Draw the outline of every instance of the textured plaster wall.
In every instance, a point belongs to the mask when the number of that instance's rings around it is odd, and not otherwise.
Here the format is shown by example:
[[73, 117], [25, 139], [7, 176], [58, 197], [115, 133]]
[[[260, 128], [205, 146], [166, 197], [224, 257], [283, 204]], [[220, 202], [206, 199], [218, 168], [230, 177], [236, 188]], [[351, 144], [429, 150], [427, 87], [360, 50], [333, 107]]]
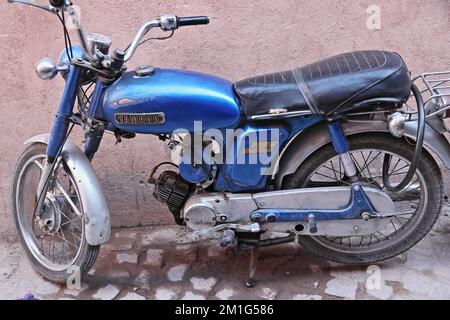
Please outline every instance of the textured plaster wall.
[[[82, 10], [82, 18], [86, 29], [107, 35], [114, 39], [113, 47], [125, 47], [142, 23], [163, 13], [175, 13], [181, 16], [204, 14], [211, 17], [211, 25], [204, 27], [183, 28], [169, 41], [147, 44], [140, 48], [129, 68], [142, 64], [191, 69], [215, 74], [234, 80], [257, 74], [293, 68], [332, 55], [357, 49], [383, 49], [400, 52], [414, 74], [424, 71], [450, 68], [450, 43], [449, 2], [445, 0], [402, 0], [398, 1], [380, 0], [328, 0], [324, 1], [282, 0], [225, 0], [181, 0], [167, 1], [145, 0], [134, 1], [114, 0], [103, 2], [98, 1], [76, 0]], [[61, 27], [54, 16], [29, 7], [7, 5], [5, 0], [0, 3], [0, 228], [3, 234], [13, 234], [10, 213], [10, 182], [15, 161], [23, 149], [22, 143], [33, 135], [49, 131], [64, 83], [59, 77], [51, 82], [43, 82], [34, 75], [34, 63], [42, 57], [48, 56], [56, 59], [63, 46]], [[144, 136], [117, 146], [113, 137], [107, 136], [94, 163], [109, 203], [114, 226], [131, 226], [143, 224], [168, 224], [173, 222], [166, 210], [152, 199], [150, 191], [139, 184], [150, 168], [166, 158], [168, 152], [157, 139]], [[366, 11], [369, 6], [375, 4], [381, 8], [381, 30], [369, 30], [366, 25], [369, 15]], [[81, 141], [79, 130], [75, 139]]]

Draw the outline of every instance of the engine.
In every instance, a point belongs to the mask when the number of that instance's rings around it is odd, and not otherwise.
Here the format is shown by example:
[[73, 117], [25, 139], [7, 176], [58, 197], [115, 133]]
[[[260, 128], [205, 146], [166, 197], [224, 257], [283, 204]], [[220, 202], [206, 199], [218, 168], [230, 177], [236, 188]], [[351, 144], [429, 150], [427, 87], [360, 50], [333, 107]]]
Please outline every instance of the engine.
[[[193, 159], [190, 155], [194, 155], [194, 149], [189, 134], [178, 134], [171, 137], [169, 145], [171, 150], [172, 163], [166, 162], [162, 163], [153, 169], [148, 182], [156, 186], [153, 195], [157, 201], [167, 205], [174, 216], [176, 223], [180, 225], [185, 223], [189, 224], [189, 217], [182, 216], [182, 210], [192, 192], [196, 190], [204, 190], [213, 184], [217, 166], [210, 164], [213, 160], [204, 161], [199, 165], [194, 164]], [[162, 165], [171, 165], [177, 167], [179, 172], [171, 171], [165, 171], [157, 178], [153, 178], [156, 172]], [[203, 141], [202, 147], [206, 148], [214, 143], [211, 140]], [[204, 158], [206, 154], [203, 149], [201, 153]], [[164, 141], [167, 137], [159, 137]], [[186, 154], [186, 150], [191, 151]], [[211, 146], [212, 154], [214, 152]]]
[[190, 193], [190, 184], [183, 179], [179, 174], [173, 171], [164, 171], [157, 180], [149, 181], [155, 185], [155, 189], [153, 194], [156, 200], [164, 204], [166, 204], [174, 216], [176, 223], [180, 225], [183, 223], [183, 220], [180, 213], [182, 208], [187, 200]]

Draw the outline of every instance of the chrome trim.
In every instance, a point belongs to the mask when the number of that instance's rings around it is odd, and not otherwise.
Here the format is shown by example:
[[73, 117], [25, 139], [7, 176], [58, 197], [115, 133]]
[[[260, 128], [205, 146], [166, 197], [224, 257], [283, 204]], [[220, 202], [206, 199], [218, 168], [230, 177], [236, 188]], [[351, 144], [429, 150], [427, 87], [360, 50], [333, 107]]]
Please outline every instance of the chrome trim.
[[[424, 141], [424, 145], [425, 149], [432, 151], [443, 163], [450, 170], [450, 146], [449, 142], [446, 137], [435, 130], [427, 123], [426, 126]], [[416, 121], [407, 121], [405, 124], [405, 135], [409, 138], [415, 141], [417, 136], [418, 122]]]
[[161, 112], [157, 112], [153, 113], [116, 113], [115, 118], [116, 122], [123, 125], [136, 126], [157, 125], [161, 125], [166, 123], [166, 117], [165, 113]]
[[207, 193], [203, 194], [197, 194], [190, 197], [182, 210], [183, 219], [190, 215], [191, 209], [200, 207], [211, 209], [216, 213], [217, 216], [225, 216], [228, 223], [239, 223], [249, 221], [251, 213], [259, 209], [258, 208], [251, 194], [214, 193]]
[[107, 36], [96, 33], [91, 33], [87, 35], [87, 39], [88, 49], [90, 52], [95, 53], [97, 49], [98, 50], [104, 55], [108, 55], [109, 49], [112, 43], [112, 40], [108, 37]]
[[388, 121], [388, 127], [390, 132], [393, 136], [398, 138], [403, 137], [405, 132], [404, 128], [405, 126], [406, 118], [404, 114], [400, 112], [397, 112], [389, 116]]
[[[445, 114], [446, 111], [450, 110], [450, 105], [448, 106], [443, 108], [430, 114], [426, 116], [427, 120], [429, 118], [431, 118], [435, 116], [442, 116], [440, 115]], [[444, 96], [446, 97], [450, 97], [450, 93], [446, 95], [441, 96], [444, 97]]]
[[345, 172], [348, 177], [352, 177], [352, 178], [356, 176], [358, 172], [355, 164], [349, 152], [345, 153], [340, 155], [340, 156]]
[[[101, 186], [96, 176], [91, 164], [80, 148], [68, 139], [62, 151], [62, 156], [73, 176], [78, 189], [83, 206], [85, 216], [86, 239], [90, 245], [100, 245], [106, 243], [109, 239], [111, 235], [111, 223], [110, 216], [106, 200], [103, 194]], [[25, 141], [25, 145], [36, 143], [48, 144], [50, 134], [42, 134]]]
[[450, 71], [434, 72], [425, 73], [421, 74], [412, 80], [413, 83], [420, 82], [416, 84], [426, 88], [420, 91], [424, 98], [424, 103], [427, 107], [430, 102], [434, 101], [441, 106], [440, 110], [435, 111], [431, 113], [427, 114], [427, 118], [431, 118], [435, 116], [445, 114], [446, 111], [450, 109], [450, 107], [448, 104], [448, 99], [450, 96]]
[[[331, 187], [327, 188], [316, 188], [289, 190], [276, 191], [253, 194], [210, 193], [193, 195], [188, 201], [183, 209], [183, 217], [192, 217], [196, 215], [197, 220], [194, 226], [188, 222], [187, 226], [193, 230], [194, 240], [198, 240], [224, 229], [234, 229], [238, 232], [243, 232], [242, 227], [246, 223], [250, 223], [251, 214], [259, 209], [278, 209], [282, 208], [288, 210], [333, 210], [347, 206], [351, 199], [352, 192], [351, 187]], [[320, 231], [316, 235], [343, 236], [372, 234], [386, 226], [390, 222], [388, 218], [395, 215], [395, 206], [389, 195], [375, 188], [364, 187], [365, 192], [381, 217], [370, 221], [358, 220], [342, 220], [316, 221]], [[270, 231], [287, 232], [295, 231], [295, 227], [305, 222], [299, 222], [262, 224], [263, 228]], [[214, 217], [219, 221], [226, 221], [227, 223], [216, 225], [212, 222]], [[206, 215], [201, 215], [201, 210], [207, 210]], [[302, 235], [308, 233], [307, 227], [301, 234]], [[241, 226], [238, 230], [236, 226]], [[224, 220], [218, 218], [225, 218]]]
[[286, 109], [270, 109], [269, 114], [277, 115], [278, 114], [284, 114], [288, 112], [290, 112]]
[[166, 31], [170, 31], [175, 30], [178, 28], [177, 21], [178, 20], [176, 15], [170, 14], [166, 15], [162, 15], [160, 21], [160, 26], [162, 30]]
[[310, 111], [295, 111], [291, 112], [288, 112], [276, 114], [271, 113], [263, 115], [253, 116], [249, 119], [254, 120], [261, 120], [279, 118], [286, 118], [290, 117], [301, 116], [311, 115], [314, 114]]
[[155, 20], [148, 22], [143, 25], [135, 37], [132, 43], [126, 52], [125, 59], [124, 57], [124, 62], [128, 62], [131, 59], [140, 43], [141, 40], [149, 30], [156, 27], [160, 27], [160, 21], [158, 20]]
[[204, 240], [215, 237], [217, 233], [226, 230], [232, 230], [236, 232], [247, 233], [258, 233], [262, 230], [258, 223], [253, 223], [248, 225], [246, 224], [233, 224], [224, 224], [218, 225], [214, 227], [201, 230], [197, 231], [189, 232], [183, 235], [178, 237], [175, 241], [175, 243], [180, 244], [186, 244], [194, 242], [198, 242]]
[[[249, 221], [250, 214], [258, 210], [269, 209], [304, 210], [312, 209], [317, 210], [333, 210], [337, 208], [342, 208], [348, 205], [351, 201], [352, 191], [351, 187], [327, 187], [323, 188], [312, 188], [288, 190], [274, 191], [251, 194], [215, 193], [196, 194], [190, 197], [182, 210], [182, 214], [185, 218], [192, 214], [191, 210], [201, 208], [208, 209], [208, 219], [212, 211], [218, 217], [226, 217], [226, 223], [241, 223]], [[395, 211], [388, 195], [381, 191], [373, 188], [364, 188], [364, 190], [374, 204], [376, 210], [381, 214], [390, 214]]]
[[[300, 222], [274, 223], [263, 226], [263, 230], [270, 232], [282, 232], [284, 233], [289, 230], [296, 230], [298, 236], [319, 236], [338, 237], [361, 236], [367, 236], [375, 233], [378, 231], [382, 230], [391, 223], [392, 217], [388, 218], [381, 218], [371, 219], [367, 221], [360, 219], [338, 220], [320, 220], [316, 221], [318, 233], [311, 233], [308, 227], [308, 222]], [[298, 232], [295, 228], [300, 225], [304, 226], [304, 230]]]
[[43, 58], [37, 62], [35, 69], [35, 71], [38, 77], [42, 80], [51, 80], [55, 78], [57, 76], [58, 72], [57, 66], [55, 62], [51, 59], [49, 58]]

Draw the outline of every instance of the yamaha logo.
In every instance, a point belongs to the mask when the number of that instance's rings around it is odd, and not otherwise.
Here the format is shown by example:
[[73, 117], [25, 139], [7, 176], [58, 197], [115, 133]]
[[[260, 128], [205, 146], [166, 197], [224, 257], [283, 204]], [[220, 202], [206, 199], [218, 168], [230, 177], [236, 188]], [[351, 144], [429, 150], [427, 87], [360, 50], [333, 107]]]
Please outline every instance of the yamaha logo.
[[117, 123], [125, 125], [137, 126], [150, 125], [160, 125], [165, 123], [166, 121], [164, 113], [160, 112], [158, 113], [117, 113], [115, 116]]

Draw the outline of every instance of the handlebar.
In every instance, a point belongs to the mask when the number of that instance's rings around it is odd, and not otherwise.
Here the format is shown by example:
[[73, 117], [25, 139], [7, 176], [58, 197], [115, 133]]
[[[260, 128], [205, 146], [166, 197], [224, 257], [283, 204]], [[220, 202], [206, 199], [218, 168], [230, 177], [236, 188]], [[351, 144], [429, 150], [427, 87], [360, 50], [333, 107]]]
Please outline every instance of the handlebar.
[[134, 39], [127, 51], [125, 55], [124, 62], [129, 61], [135, 52], [141, 41], [143, 37], [147, 34], [149, 30], [153, 28], [158, 27], [165, 31], [173, 31], [183, 26], [204, 25], [209, 23], [209, 18], [205, 16], [185, 17], [178, 17], [175, 15], [164, 15], [158, 20], [154, 20], [147, 23], [143, 25]]
[[204, 25], [209, 24], [209, 18], [206, 16], [194, 16], [192, 17], [179, 17], [178, 20], [178, 27], [185, 26]]
[[56, 8], [62, 7], [63, 6], [67, 3], [66, 2], [65, 0], [49, 0], [50, 5]]
[[[180, 27], [186, 26], [203, 25], [209, 24], [210, 20], [207, 16], [177, 17], [176, 15], [164, 15], [159, 19], [148, 22], [142, 26], [129, 47], [125, 52], [122, 52], [124, 58], [123, 63], [129, 61], [134, 54], [137, 48], [141, 43], [142, 38], [153, 28], [158, 27], [165, 31], [172, 31], [172, 32]], [[41, 5], [32, 0], [7, 0], [8, 3], [19, 3], [36, 7], [51, 13], [57, 14], [64, 11], [68, 12], [76, 27], [82, 49], [83, 49], [86, 59], [95, 64], [103, 62], [103, 57], [95, 52], [91, 52], [89, 44], [89, 40], [85, 33], [78, 15], [72, 4], [72, 0], [49, 0], [50, 6]]]
[[130, 46], [126, 52], [124, 59], [124, 63], [125, 63], [131, 59], [140, 43], [141, 40], [149, 30], [155, 27], [160, 27], [161, 25], [160, 21], [158, 20], [153, 20], [143, 25], [135, 37], [133, 41]]

